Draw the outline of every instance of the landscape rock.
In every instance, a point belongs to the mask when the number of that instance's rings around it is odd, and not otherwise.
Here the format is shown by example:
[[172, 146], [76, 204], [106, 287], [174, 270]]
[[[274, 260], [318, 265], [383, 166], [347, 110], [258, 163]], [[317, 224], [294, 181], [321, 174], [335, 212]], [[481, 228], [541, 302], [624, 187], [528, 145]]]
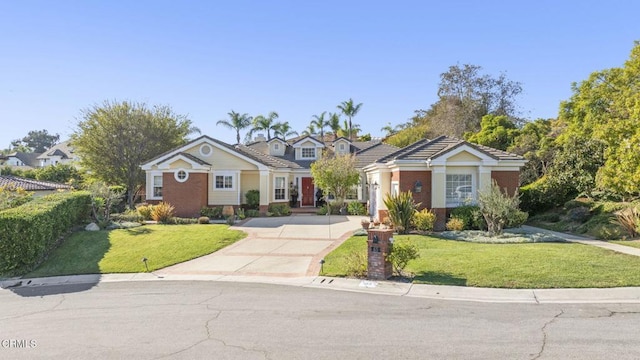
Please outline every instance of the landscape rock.
[[100, 229], [100, 228], [97, 224], [92, 222], [93, 223], [88, 224], [85, 228], [86, 231], [99, 231]]

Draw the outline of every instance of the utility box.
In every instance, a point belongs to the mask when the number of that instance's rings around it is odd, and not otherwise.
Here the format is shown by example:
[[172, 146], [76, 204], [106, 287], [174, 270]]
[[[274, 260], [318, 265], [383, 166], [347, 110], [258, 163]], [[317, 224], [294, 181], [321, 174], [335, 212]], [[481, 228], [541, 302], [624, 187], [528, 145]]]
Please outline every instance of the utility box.
[[377, 280], [384, 280], [390, 278], [392, 275], [392, 263], [386, 258], [391, 251], [393, 246], [393, 230], [371, 229], [368, 232], [368, 238], [367, 242], [368, 246], [368, 250], [367, 275], [368, 279]]

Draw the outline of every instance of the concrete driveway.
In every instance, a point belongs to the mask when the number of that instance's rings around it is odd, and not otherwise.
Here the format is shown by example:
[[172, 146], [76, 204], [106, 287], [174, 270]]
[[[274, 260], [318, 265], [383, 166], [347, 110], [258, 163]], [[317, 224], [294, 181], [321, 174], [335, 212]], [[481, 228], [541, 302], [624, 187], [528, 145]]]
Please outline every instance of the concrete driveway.
[[293, 215], [288, 217], [268, 218], [255, 218], [233, 228], [249, 233], [246, 238], [215, 253], [166, 268], [156, 272], [157, 274], [178, 275], [183, 274], [287, 277], [318, 276], [320, 269], [320, 260], [352, 235], [353, 231], [361, 227], [360, 222], [364, 217], [358, 216], [337, 216]]

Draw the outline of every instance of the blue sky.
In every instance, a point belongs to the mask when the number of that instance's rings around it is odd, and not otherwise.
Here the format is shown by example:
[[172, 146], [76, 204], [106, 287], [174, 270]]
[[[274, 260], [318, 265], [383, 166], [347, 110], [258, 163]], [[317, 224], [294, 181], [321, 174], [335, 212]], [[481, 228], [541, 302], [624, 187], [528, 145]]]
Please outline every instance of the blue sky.
[[169, 105], [178, 113], [185, 114], [206, 134], [231, 143], [235, 142], [234, 131], [216, 126], [216, 121], [227, 117], [229, 110], [256, 115], [275, 110], [298, 131], [305, 129], [314, 114], [337, 110], [335, 105], [350, 98], [364, 105], [353, 121], [374, 136], [381, 136], [381, 128], [389, 122], [395, 125], [407, 121], [416, 109], [427, 108], [437, 100], [436, 92], [440, 74], [456, 63], [481, 65], [485, 72], [496, 76], [501, 72], [523, 85], [524, 93], [518, 100], [523, 116], [530, 119], [556, 117], [559, 103], [571, 95], [571, 82], [584, 80], [593, 71], [624, 65], [635, 40], [640, 40], [640, 2], [632, 1], [319, 1], [0, 1], [0, 149], [32, 130], [45, 129], [66, 139], [74, 130], [83, 109], [106, 100], [128, 100]]

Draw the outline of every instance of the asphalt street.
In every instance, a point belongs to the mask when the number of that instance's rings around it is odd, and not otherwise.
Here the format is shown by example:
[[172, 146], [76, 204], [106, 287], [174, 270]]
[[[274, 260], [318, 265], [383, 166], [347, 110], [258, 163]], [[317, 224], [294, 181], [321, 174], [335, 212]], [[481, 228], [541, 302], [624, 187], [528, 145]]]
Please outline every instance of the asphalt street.
[[48, 359], [53, 358], [88, 359], [340, 359], [640, 359], [640, 342], [637, 337], [640, 320], [640, 304], [540, 304], [467, 302], [380, 295], [266, 284], [201, 281], [151, 281], [23, 287], [0, 291], [0, 359]]

